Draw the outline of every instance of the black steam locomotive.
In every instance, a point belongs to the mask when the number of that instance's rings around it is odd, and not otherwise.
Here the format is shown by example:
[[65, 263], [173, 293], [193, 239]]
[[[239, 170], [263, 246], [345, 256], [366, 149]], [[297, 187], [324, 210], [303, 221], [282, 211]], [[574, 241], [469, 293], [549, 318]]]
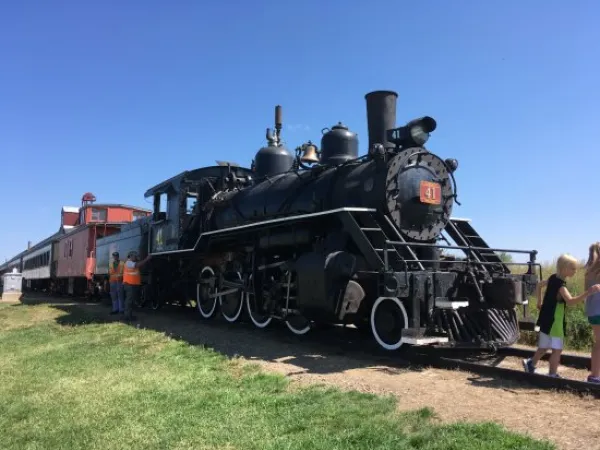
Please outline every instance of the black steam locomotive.
[[[523, 304], [535, 285], [535, 251], [519, 251], [530, 254], [527, 273], [515, 276], [496, 253], [518, 251], [491, 249], [467, 221], [450, 217], [456, 198], [456, 185], [453, 174], [459, 165], [455, 159], [442, 159], [424, 147], [437, 122], [425, 116], [396, 129], [396, 92], [378, 91], [366, 94], [369, 140], [368, 153], [358, 157], [358, 136], [341, 123], [324, 130], [319, 149], [310, 141], [297, 148], [294, 156], [281, 142], [281, 107], [276, 107], [274, 132], [267, 128], [268, 145], [258, 151], [249, 169], [226, 162], [181, 173], [146, 191], [145, 196], [154, 198], [154, 214], [147, 226], [148, 251], [154, 255], [147, 279], [146, 296], [155, 308], [167, 299], [194, 300], [201, 316], [207, 319], [219, 312], [229, 322], [238, 321], [244, 310], [256, 327], [265, 328], [274, 319], [284, 321], [292, 332], [302, 335], [320, 323], [351, 324], [370, 331], [380, 346], [391, 351], [405, 344], [434, 344], [454, 346], [507, 346], [519, 339], [516, 304]], [[444, 253], [452, 249], [463, 251], [463, 258]]]

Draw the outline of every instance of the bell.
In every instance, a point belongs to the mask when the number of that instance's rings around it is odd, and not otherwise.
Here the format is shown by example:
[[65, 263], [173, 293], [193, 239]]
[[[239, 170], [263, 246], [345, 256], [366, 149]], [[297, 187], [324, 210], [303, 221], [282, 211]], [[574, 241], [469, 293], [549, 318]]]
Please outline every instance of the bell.
[[319, 158], [317, 155], [317, 151], [316, 146], [311, 143], [310, 143], [303, 145], [303, 155], [301, 156], [300, 161], [304, 163], [315, 163], [319, 162]]

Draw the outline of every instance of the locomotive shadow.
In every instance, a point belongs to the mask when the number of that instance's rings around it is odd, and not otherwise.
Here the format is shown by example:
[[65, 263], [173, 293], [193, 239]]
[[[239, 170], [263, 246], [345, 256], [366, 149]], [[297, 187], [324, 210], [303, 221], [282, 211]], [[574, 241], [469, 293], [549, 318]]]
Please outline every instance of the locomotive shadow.
[[[27, 299], [26, 304], [46, 304], [67, 314], [55, 319], [58, 324], [66, 326], [80, 326], [90, 324], [123, 323], [133, 327], [157, 331], [168, 337], [195, 346], [213, 349], [229, 358], [241, 357], [249, 361], [262, 361], [290, 364], [285, 375], [342, 373], [349, 370], [360, 369], [402, 377], [404, 373], [422, 372], [429, 369], [427, 364], [410, 363], [409, 352], [398, 351], [393, 355], [377, 347], [370, 336], [351, 328], [314, 329], [306, 336], [299, 337], [291, 334], [285, 325], [275, 322], [266, 330], [258, 330], [247, 320], [231, 324], [219, 318], [204, 320], [199, 317], [195, 309], [175, 306], [167, 306], [158, 311], [142, 310], [133, 311], [138, 319], [130, 323], [124, 322], [121, 316], [109, 316], [110, 306], [107, 302], [97, 302], [69, 297], [60, 298], [36, 297]], [[514, 392], [533, 389], [528, 383], [505, 379], [500, 376], [469, 374], [466, 379], [472, 386], [498, 389]], [[495, 357], [492, 365], [500, 364], [505, 357]]]
[[133, 312], [137, 320], [130, 323], [124, 322], [121, 317], [109, 315], [110, 307], [96, 303], [71, 303], [57, 302], [52, 307], [68, 313], [56, 319], [57, 324], [68, 326], [77, 326], [95, 323], [106, 323], [121, 322], [137, 328], [149, 329], [194, 346], [209, 348], [230, 358], [243, 358], [249, 361], [263, 361], [288, 364], [287, 376], [305, 373], [312, 374], [322, 374], [337, 373], [355, 369], [363, 369], [397, 375], [407, 372], [423, 371], [423, 367], [412, 365], [399, 358], [391, 367], [388, 361], [378, 361], [377, 348], [361, 341], [369, 341], [370, 336], [363, 336], [355, 329], [315, 329], [305, 336], [299, 337], [291, 334], [285, 325], [273, 322], [267, 330], [256, 329], [251, 323], [245, 321], [231, 324], [219, 318], [208, 320], [200, 320], [195, 309], [173, 306], [164, 308], [159, 311], [138, 310]]
[[70, 304], [75, 303], [85, 305], [85, 304], [98, 305], [106, 302], [96, 299], [90, 299], [86, 297], [71, 296], [69, 295], [58, 296], [49, 294], [35, 292], [37, 293], [24, 293], [19, 304], [14, 306], [27, 305], [31, 306], [47, 304], [45, 305]]
[[514, 393], [519, 393], [519, 391], [525, 390], [538, 389], [534, 385], [524, 382], [518, 382], [513, 380], [509, 380], [497, 377], [492, 377], [488, 375], [474, 375], [467, 378], [467, 379], [472, 385], [477, 387], [498, 389]]

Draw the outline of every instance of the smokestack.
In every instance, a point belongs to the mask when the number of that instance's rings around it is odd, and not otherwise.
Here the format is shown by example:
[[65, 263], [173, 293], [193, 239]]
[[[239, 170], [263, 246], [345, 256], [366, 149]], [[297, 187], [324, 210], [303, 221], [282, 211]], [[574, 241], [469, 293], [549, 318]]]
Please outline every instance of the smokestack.
[[369, 149], [376, 143], [383, 144], [384, 148], [394, 147], [393, 143], [387, 141], [386, 136], [386, 130], [395, 128], [396, 120], [396, 104], [398, 93], [391, 91], [374, 91], [365, 95], [367, 106], [368, 136], [369, 142]]
[[31, 247], [31, 241], [28, 241], [27, 245], [27, 249], [28, 251]]

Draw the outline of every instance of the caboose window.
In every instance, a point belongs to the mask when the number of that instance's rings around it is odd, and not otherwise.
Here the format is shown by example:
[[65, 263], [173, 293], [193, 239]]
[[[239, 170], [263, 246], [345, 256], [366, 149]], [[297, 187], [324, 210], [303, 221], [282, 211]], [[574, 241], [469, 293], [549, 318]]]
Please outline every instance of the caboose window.
[[92, 208], [91, 219], [93, 221], [106, 221], [107, 215], [107, 210], [105, 209]]

